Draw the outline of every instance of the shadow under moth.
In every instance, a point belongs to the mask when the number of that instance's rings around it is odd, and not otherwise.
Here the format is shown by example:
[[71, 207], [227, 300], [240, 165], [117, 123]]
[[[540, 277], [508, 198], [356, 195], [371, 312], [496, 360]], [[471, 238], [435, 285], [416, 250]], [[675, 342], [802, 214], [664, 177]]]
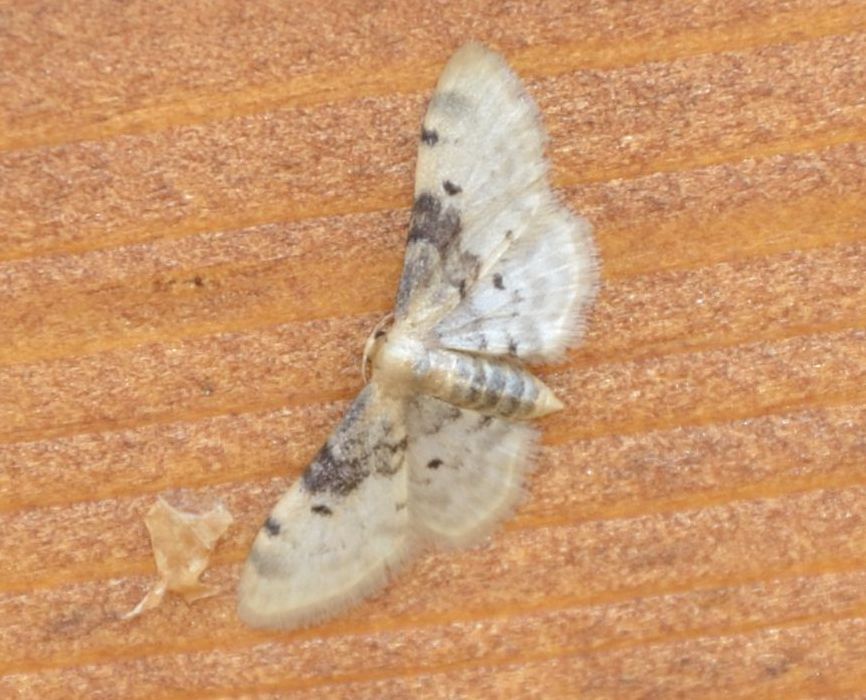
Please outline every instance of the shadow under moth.
[[559, 358], [580, 339], [583, 318], [597, 286], [597, 266], [589, 224], [561, 205], [549, 185], [544, 150], [545, 137], [536, 106], [502, 57], [475, 42], [458, 49], [443, 70], [421, 127], [414, 198], [403, 269], [393, 313], [368, 339], [363, 360], [372, 377], [299, 480], [281, 497], [257, 535], [244, 568], [239, 586], [239, 614], [250, 626], [291, 628], [325, 619], [382, 587], [391, 573], [419, 546], [466, 546], [477, 542], [516, 506], [532, 457], [537, 431], [527, 421], [563, 408], [551, 390], [528, 370], [526, 365]]

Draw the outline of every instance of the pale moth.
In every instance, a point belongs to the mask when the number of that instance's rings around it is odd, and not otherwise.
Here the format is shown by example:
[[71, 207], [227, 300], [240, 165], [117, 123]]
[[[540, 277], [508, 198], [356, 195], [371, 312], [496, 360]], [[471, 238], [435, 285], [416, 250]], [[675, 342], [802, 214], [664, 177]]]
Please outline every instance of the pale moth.
[[524, 364], [559, 358], [580, 338], [583, 316], [596, 287], [597, 273], [589, 223], [564, 208], [550, 189], [543, 152], [545, 137], [535, 105], [501, 56], [474, 42], [455, 52], [441, 75], [421, 128], [413, 204], [404, 267], [389, 328], [381, 323], [367, 342], [363, 359], [373, 376], [302, 476], [279, 500], [255, 539], [238, 587], [240, 617], [252, 626], [289, 628], [323, 620], [378, 589], [418, 545], [463, 546], [478, 542], [516, 506], [531, 459], [537, 431], [525, 421], [563, 408], [559, 400]]

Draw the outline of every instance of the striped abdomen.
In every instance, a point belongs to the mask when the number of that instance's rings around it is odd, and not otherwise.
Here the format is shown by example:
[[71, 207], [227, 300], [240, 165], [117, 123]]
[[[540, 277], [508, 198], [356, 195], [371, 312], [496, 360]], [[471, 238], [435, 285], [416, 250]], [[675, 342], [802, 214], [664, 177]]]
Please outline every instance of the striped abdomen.
[[373, 359], [374, 377], [383, 383], [430, 395], [462, 408], [469, 408], [485, 414], [517, 419], [531, 419], [561, 409], [562, 405], [549, 388], [530, 373], [508, 360], [441, 349], [430, 349], [418, 342], [406, 339], [384, 338]]

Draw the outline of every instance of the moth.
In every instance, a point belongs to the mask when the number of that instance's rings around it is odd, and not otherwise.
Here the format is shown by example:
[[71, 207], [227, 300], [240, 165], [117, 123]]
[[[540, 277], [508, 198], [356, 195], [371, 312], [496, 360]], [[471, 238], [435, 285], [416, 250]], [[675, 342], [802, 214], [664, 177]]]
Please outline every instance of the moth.
[[464, 546], [479, 542], [518, 503], [538, 433], [527, 421], [563, 408], [551, 390], [528, 370], [526, 365], [559, 358], [580, 339], [584, 315], [597, 285], [597, 266], [589, 223], [561, 205], [549, 185], [544, 151], [545, 136], [535, 104], [500, 55], [475, 42], [460, 48], [444, 67], [421, 127], [414, 197], [404, 263], [393, 314], [372, 333], [364, 348], [364, 362], [372, 377], [302, 476], [279, 500], [254, 540], [239, 586], [239, 614], [250, 626], [290, 628], [322, 620], [381, 588], [388, 578], [418, 546]]

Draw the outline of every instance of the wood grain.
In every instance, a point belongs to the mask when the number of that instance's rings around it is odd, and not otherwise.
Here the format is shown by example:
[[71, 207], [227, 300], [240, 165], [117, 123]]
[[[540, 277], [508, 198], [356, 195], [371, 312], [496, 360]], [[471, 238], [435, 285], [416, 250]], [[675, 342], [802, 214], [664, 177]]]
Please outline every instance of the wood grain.
[[[0, 2], [0, 669], [0, 696], [27, 698], [405, 698], [866, 697], [866, 18], [863, 0], [487, 2], [210, 2], [168, 3]], [[252, 536], [278, 493], [299, 474], [359, 387], [359, 350], [370, 327], [392, 305], [408, 218], [418, 123], [439, 68], [452, 50], [472, 36], [503, 50], [538, 101], [548, 127], [554, 180], [568, 204], [593, 220], [605, 279], [584, 346], [542, 373], [569, 407], [544, 421], [544, 441], [525, 505], [484, 547], [422, 555], [378, 597], [326, 624], [289, 634], [249, 630], [234, 616], [234, 585]], [[174, 598], [132, 623], [117, 620], [140, 599], [154, 571], [143, 516], [157, 494], [226, 503], [237, 519], [206, 577], [226, 593], [190, 606]]]

